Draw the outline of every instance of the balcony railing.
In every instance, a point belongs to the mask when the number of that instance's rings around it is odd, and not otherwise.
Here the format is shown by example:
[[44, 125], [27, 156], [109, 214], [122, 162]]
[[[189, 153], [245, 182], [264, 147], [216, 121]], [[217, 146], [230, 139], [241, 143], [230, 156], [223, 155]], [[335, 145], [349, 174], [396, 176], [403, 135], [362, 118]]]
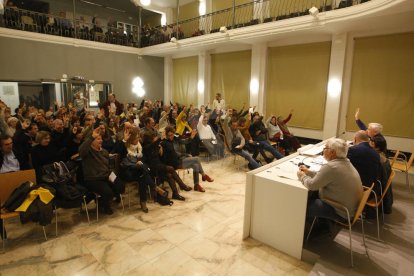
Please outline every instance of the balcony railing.
[[118, 28], [115, 26], [101, 26], [98, 24], [87, 23], [80, 19], [72, 20], [54, 15], [46, 14], [15, 8], [5, 8], [3, 19], [3, 25], [7, 28], [11, 28], [19, 30], [41, 33], [52, 35], [100, 42], [135, 47], [139, 47], [139, 38], [138, 28], [134, 31], [128, 31], [123, 28]]
[[143, 30], [143, 38], [141, 47], [151, 46], [162, 43], [169, 42], [173, 37], [177, 40], [209, 34], [227, 30], [276, 21], [302, 16], [309, 15], [309, 11], [312, 7], [316, 7], [319, 12], [329, 11], [335, 9], [339, 9], [366, 2], [370, 0], [342, 0], [336, 8], [334, 5], [336, 0], [262, 0], [236, 6], [201, 16], [165, 26], [160, 26], [153, 28], [148, 28]]
[[87, 23], [80, 19], [71, 20], [62, 17], [14, 8], [5, 8], [2, 25], [8, 28], [74, 38], [99, 42], [134, 47], [145, 47], [168, 42], [173, 38], [177, 40], [219, 32], [248, 26], [267, 23], [302, 16], [309, 15], [309, 9], [315, 7], [319, 12], [323, 12], [347, 7], [369, 1], [370, 0], [342, 0], [338, 6], [334, 6], [335, 0], [262, 0], [236, 6], [194, 18], [180, 21], [164, 26], [153, 27], [145, 26], [133, 28], [128, 30], [114, 26], [103, 26]]

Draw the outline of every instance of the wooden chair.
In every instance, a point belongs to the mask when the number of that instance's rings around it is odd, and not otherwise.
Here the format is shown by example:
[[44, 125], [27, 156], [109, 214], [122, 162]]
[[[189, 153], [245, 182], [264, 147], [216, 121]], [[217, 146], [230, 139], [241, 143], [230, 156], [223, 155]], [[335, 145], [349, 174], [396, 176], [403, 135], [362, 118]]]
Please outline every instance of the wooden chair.
[[[36, 177], [35, 170], [26, 170], [14, 172], [0, 174], [0, 181], [1, 185], [0, 194], [0, 205], [1, 207], [8, 198], [9, 198], [13, 191], [23, 183], [29, 181], [36, 184]], [[5, 223], [7, 219], [20, 216], [20, 212], [10, 212], [2, 208], [0, 215], [0, 217], [3, 221], [2, 233], [3, 235], [3, 251], [5, 247]], [[47, 237], [44, 225], [42, 226], [45, 239], [47, 241]], [[56, 218], [56, 234], [57, 232], [57, 216]]]
[[400, 153], [399, 150], [396, 150], [394, 156], [392, 157], [388, 157], [388, 158], [390, 162], [391, 167], [392, 167], [398, 157]]
[[[227, 156], [234, 156], [234, 158], [233, 163], [236, 164], [236, 161], [239, 155], [235, 154], [231, 151], [229, 144], [228, 146], [227, 140], [225, 134], [218, 133], [217, 135], [223, 140], [225, 149], [225, 153], [223, 159], [223, 165], [225, 160]], [[237, 167], [237, 171], [238, 170], [241, 168]]]
[[[347, 217], [346, 221], [334, 220], [337, 223], [343, 226], [348, 228], [349, 232], [350, 250], [351, 264], [352, 268], [354, 265], [353, 261], [352, 240], [352, 227], [360, 218], [361, 223], [363, 238], [363, 243], [366, 250], [365, 237], [363, 219], [362, 213], [367, 202], [369, 196], [372, 191], [374, 184], [370, 188], [364, 187], [364, 191], [361, 199], [358, 205], [358, 207], [353, 218], [351, 218], [349, 211], [346, 207], [339, 203], [335, 201], [328, 199], [324, 199], [324, 201], [332, 206], [337, 208], [342, 209], [347, 213]], [[315, 216], [312, 223], [309, 231], [307, 236], [307, 240], [308, 240], [313, 227], [317, 218]]]
[[411, 156], [408, 160], [407, 156], [403, 153], [399, 153], [397, 150], [398, 156], [398, 157], [394, 158], [396, 157], [393, 158], [394, 162], [392, 162], [392, 169], [395, 170], [402, 172], [406, 174], [406, 182], [408, 186], [410, 193], [411, 191], [411, 189], [409, 179], [409, 174], [408, 172], [414, 160], [414, 152], [411, 153]]
[[394, 170], [392, 170], [390, 175], [385, 186], [382, 191], [381, 197], [380, 197], [378, 201], [377, 196], [376, 194], [375, 197], [376, 198], [367, 201], [366, 205], [371, 207], [376, 208], [377, 226], [378, 235], [378, 239], [380, 238], [379, 235], [379, 221], [378, 208], [381, 204], [382, 208], [382, 212], [383, 222], [384, 225], [384, 213], [383, 202], [384, 198], [392, 183], [392, 181], [396, 174]]

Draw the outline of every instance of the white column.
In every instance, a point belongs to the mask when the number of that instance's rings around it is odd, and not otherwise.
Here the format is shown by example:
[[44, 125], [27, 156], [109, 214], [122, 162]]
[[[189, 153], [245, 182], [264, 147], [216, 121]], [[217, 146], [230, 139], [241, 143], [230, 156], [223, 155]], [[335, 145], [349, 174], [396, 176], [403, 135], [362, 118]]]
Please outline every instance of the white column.
[[[212, 0], [199, 0], [199, 16], [202, 16], [208, 14], [212, 12]], [[211, 29], [212, 20], [211, 16], [206, 16], [202, 18], [200, 18], [199, 23], [199, 28], [200, 30], [204, 30], [205, 33], [209, 33]], [[201, 12], [202, 10], [201, 8], [202, 4], [204, 7], [204, 11], [203, 13]]]
[[164, 104], [169, 104], [169, 103], [172, 99], [173, 76], [173, 74], [172, 57], [165, 57], [164, 60]]
[[330, 63], [325, 110], [323, 134], [322, 140], [335, 136], [339, 136], [338, 130], [339, 128], [339, 119], [343, 86], [343, 79], [345, 67], [345, 63], [347, 40], [347, 33], [343, 34], [333, 35], [332, 39]]
[[203, 104], [207, 104], [210, 100], [210, 78], [211, 58], [210, 53], [206, 51], [201, 53], [198, 56], [198, 80], [197, 89], [198, 97], [197, 106], [199, 107]]
[[267, 54], [267, 43], [261, 43], [259, 44], [254, 44], [252, 48], [251, 65], [250, 95], [250, 106], [256, 106], [256, 110], [261, 113], [265, 112], [264, 100], [265, 96], [264, 91], [265, 87], [265, 83]]

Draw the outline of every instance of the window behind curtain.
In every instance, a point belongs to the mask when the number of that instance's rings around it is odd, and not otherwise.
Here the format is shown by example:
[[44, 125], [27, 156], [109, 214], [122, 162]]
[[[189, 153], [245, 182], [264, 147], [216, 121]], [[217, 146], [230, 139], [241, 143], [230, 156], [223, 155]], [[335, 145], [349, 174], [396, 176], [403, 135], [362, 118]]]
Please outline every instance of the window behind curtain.
[[357, 131], [354, 118], [354, 113], [357, 107], [360, 107], [360, 117], [367, 124], [370, 122], [376, 122], [381, 123], [384, 127], [383, 134], [401, 137], [414, 138], [414, 33], [407, 33], [403, 34], [398, 34], [382, 36], [359, 38], [355, 39], [355, 43], [349, 101], [347, 113], [346, 129], [349, 131]]
[[173, 78], [172, 101], [178, 103], [188, 105], [192, 104], [197, 105], [197, 91], [198, 69], [198, 56], [190, 57], [175, 59], [173, 59]]
[[325, 106], [330, 57], [331, 42], [322, 42], [317, 43], [268, 48], [267, 81], [265, 96], [266, 116], [272, 115], [287, 117], [291, 109], [294, 109], [294, 113], [289, 125], [305, 128], [321, 130], [323, 127]]

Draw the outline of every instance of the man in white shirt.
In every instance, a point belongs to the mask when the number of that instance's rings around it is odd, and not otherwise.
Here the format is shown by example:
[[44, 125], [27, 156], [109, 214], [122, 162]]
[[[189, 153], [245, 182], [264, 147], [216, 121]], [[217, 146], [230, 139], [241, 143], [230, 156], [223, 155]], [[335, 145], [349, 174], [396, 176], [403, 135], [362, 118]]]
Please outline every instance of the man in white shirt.
[[225, 108], [225, 100], [221, 98], [221, 93], [217, 93], [216, 96], [215, 101], [214, 99], [212, 109], [215, 110], [224, 110]]
[[223, 141], [217, 139], [210, 125], [208, 125], [208, 118], [209, 117], [204, 114], [202, 114], [199, 119], [198, 125], [197, 126], [197, 130], [201, 141], [208, 151], [210, 155], [216, 155], [221, 158], [224, 156], [224, 146]]

